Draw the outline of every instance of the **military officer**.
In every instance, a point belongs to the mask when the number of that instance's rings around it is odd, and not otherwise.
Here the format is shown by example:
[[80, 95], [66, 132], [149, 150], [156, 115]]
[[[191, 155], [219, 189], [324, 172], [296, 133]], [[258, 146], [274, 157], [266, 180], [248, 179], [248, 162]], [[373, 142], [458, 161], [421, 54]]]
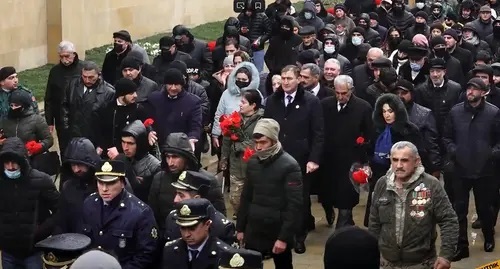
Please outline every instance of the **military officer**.
[[[177, 203], [187, 199], [200, 198], [206, 198], [206, 194], [210, 187], [211, 179], [205, 175], [201, 173], [193, 171], [183, 171], [180, 175], [177, 181], [171, 184], [176, 190], [174, 202]], [[235, 227], [234, 223], [227, 219], [223, 214], [218, 211], [211, 205], [213, 209], [212, 213], [209, 217], [212, 222], [210, 230], [210, 235], [214, 236], [231, 245], [234, 247], [238, 246], [236, 235]], [[165, 239], [168, 241], [182, 237], [181, 236], [179, 226], [176, 222], [177, 215], [176, 210], [172, 210], [166, 219], [166, 224]]]
[[125, 185], [125, 164], [120, 161], [103, 161], [96, 169], [95, 175], [97, 180], [97, 186], [98, 192], [90, 195], [84, 202], [83, 217], [83, 233], [89, 236], [92, 240], [92, 247], [96, 247], [115, 254], [123, 269], [147, 268], [152, 262], [158, 236], [157, 228], [153, 213], [150, 207], [124, 189]]
[[19, 84], [19, 80], [17, 72], [15, 68], [11, 66], [6, 66], [0, 69], [0, 87], [3, 91], [0, 91], [0, 120], [6, 119], [9, 109], [9, 104], [8, 100], [11, 93], [15, 90], [20, 90], [28, 92], [31, 96], [32, 100], [32, 106], [35, 113], [38, 113], [38, 104], [35, 98], [32, 94], [32, 92], [23, 86]]
[[253, 250], [243, 249], [228, 249], [221, 253], [219, 263], [219, 269], [233, 268], [248, 269], [263, 269], [263, 259], [261, 253]]
[[211, 235], [209, 231], [212, 223], [210, 216], [212, 215], [213, 207], [207, 199], [201, 198], [183, 200], [176, 204], [176, 223], [180, 226], [181, 238], [166, 243], [163, 252], [163, 256], [162, 269], [194, 269], [217, 268], [221, 252], [231, 249], [231, 246]]
[[35, 244], [35, 248], [43, 251], [42, 257], [44, 269], [66, 269], [70, 267], [77, 258], [85, 252], [90, 245], [91, 240], [87, 235], [72, 233], [68, 233], [64, 234], [61, 234], [49, 237]]

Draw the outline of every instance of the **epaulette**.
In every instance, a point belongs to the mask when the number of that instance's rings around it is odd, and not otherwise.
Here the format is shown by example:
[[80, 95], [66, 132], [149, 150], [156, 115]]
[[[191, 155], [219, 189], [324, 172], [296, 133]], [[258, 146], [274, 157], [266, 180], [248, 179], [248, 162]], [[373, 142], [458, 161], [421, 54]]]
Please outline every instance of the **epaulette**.
[[165, 247], [167, 247], [175, 244], [180, 240], [181, 240], [179, 237], [178, 239], [172, 240], [165, 243]]
[[95, 193], [90, 194], [90, 196], [93, 196], [97, 194], [97, 192], [93, 192]]
[[168, 214], [172, 214], [176, 212], [175, 208], [174, 210], [170, 211], [170, 213]]

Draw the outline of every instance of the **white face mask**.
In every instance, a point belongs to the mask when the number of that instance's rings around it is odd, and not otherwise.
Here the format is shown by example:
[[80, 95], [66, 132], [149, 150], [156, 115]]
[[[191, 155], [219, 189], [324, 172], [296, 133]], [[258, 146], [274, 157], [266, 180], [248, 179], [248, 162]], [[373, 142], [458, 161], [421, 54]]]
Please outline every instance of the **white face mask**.
[[415, 4], [418, 9], [423, 9], [425, 7], [425, 3], [420, 2]]
[[309, 20], [310, 19], [314, 16], [313, 15], [311, 12], [305, 12], [304, 14], [304, 18]]
[[335, 46], [333, 45], [328, 45], [324, 47], [324, 52], [328, 54], [333, 54], [335, 51]]
[[357, 36], [353, 37], [352, 38], [352, 44], [355, 46], [359, 46], [362, 42], [362, 41], [361, 37]]

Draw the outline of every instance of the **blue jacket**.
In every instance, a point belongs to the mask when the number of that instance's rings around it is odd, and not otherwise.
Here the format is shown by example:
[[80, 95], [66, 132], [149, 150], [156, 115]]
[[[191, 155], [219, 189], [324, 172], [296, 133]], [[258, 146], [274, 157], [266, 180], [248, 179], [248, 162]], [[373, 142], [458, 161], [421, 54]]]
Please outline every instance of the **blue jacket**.
[[102, 215], [104, 202], [96, 192], [85, 199], [83, 209], [83, 216], [84, 222], [83, 229], [83, 233], [92, 239], [92, 247], [102, 249], [114, 253], [117, 257], [123, 269], [133, 269], [146, 268], [153, 262], [153, 254], [157, 245], [158, 232], [155, 219], [151, 208], [136, 197], [125, 190], [123, 190], [117, 200], [112, 201], [110, 206], [116, 205], [113, 211], [104, 220]]
[[160, 91], [154, 92], [148, 97], [148, 101], [153, 110], [153, 117], [155, 121], [153, 127], [158, 134], [159, 144], [161, 145], [165, 142], [166, 138], [170, 133], [181, 132], [187, 134], [189, 138], [198, 139], [199, 141], [202, 128], [202, 116], [201, 99], [197, 96], [185, 91], [180, 92], [175, 99], [169, 98], [164, 88]]

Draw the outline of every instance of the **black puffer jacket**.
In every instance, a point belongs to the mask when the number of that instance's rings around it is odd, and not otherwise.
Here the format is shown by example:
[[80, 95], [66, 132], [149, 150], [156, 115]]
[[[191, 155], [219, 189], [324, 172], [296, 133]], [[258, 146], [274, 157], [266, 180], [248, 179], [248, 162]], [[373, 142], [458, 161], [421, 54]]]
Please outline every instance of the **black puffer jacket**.
[[[100, 163], [101, 159], [97, 154], [93, 144], [87, 138], [73, 138], [67, 146], [64, 156], [64, 160], [61, 171], [62, 181], [61, 195], [59, 201], [59, 209], [57, 225], [55, 233], [77, 233], [83, 230], [83, 221], [82, 217], [83, 211], [83, 201], [92, 193], [97, 191], [96, 181], [94, 175], [96, 167]], [[78, 176], [73, 173], [71, 166], [73, 164], [82, 164], [88, 167], [89, 171], [82, 176]]]
[[55, 219], [53, 214], [57, 214], [59, 194], [52, 180], [48, 175], [30, 167], [26, 158], [27, 152], [23, 142], [18, 138], [7, 138], [0, 152], [0, 162], [4, 162], [8, 160], [14, 160], [20, 165], [21, 171], [21, 177], [17, 179], [11, 179], [7, 178], [2, 170], [0, 177], [0, 196], [2, 200], [0, 207], [0, 248], [3, 252], [8, 253], [22, 259], [34, 254], [34, 244], [40, 240], [47, 238], [53, 231]]
[[[229, 17], [226, 21], [224, 25], [224, 31], [223, 35], [216, 40], [216, 44], [217, 46], [221, 45], [224, 46], [224, 43], [230, 33], [234, 32], [238, 33], [239, 39], [239, 45], [249, 49], [251, 44], [250, 40], [246, 37], [242, 35], [239, 35], [240, 27], [240, 23], [238, 19], [234, 17]], [[211, 71], [215, 72], [221, 69], [214, 69]]]
[[293, 31], [294, 18], [290, 16], [283, 16], [280, 25], [286, 25], [291, 29], [288, 36], [284, 36], [280, 35], [272, 37], [269, 43], [269, 46], [264, 58], [266, 65], [269, 69], [271, 74], [276, 74], [280, 73], [281, 69], [287, 65], [295, 65], [298, 56], [298, 52], [297, 47], [303, 42], [300, 36], [294, 34]]
[[393, 11], [390, 11], [387, 15], [387, 20], [391, 26], [395, 26], [396, 28], [402, 32], [404, 32], [410, 27], [414, 24], [415, 20], [414, 16], [409, 12], [405, 10], [404, 9], [402, 14], [397, 14]]
[[[238, 16], [238, 20], [240, 21], [240, 25], [244, 25], [248, 27], [248, 32], [243, 34], [246, 37], [253, 43], [260, 37], [260, 44], [258, 48], [253, 48], [253, 50], [258, 51], [263, 50], [266, 41], [271, 37], [272, 25], [271, 21], [265, 13], [257, 13], [254, 11], [250, 17], [246, 16], [245, 13], [240, 13]], [[248, 5], [253, 7], [253, 1]]]

